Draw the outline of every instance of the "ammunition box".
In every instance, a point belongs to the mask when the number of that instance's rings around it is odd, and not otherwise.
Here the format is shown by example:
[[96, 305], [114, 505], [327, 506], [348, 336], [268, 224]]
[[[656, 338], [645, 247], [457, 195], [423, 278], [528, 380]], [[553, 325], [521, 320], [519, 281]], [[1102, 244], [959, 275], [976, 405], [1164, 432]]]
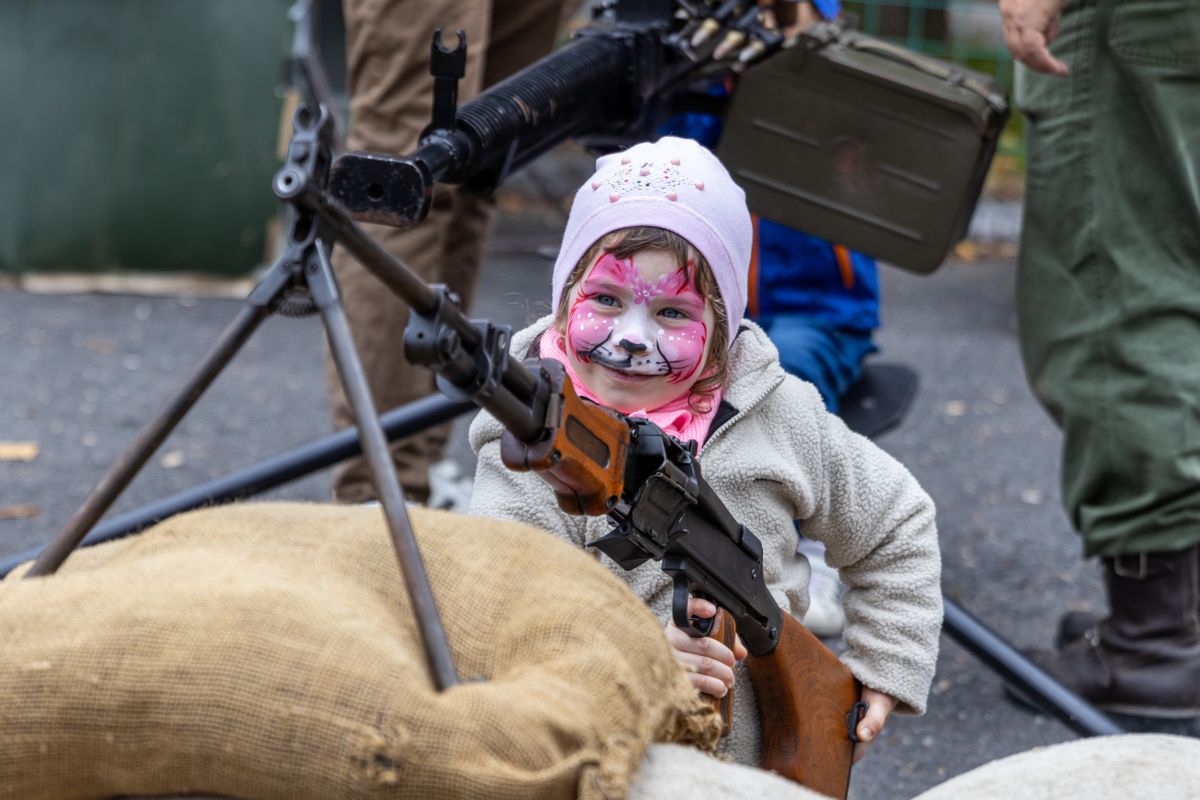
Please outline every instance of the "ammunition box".
[[793, 46], [744, 74], [734, 92], [718, 154], [745, 192], [752, 212], [916, 272], [932, 272], [966, 232], [1008, 112], [1008, 101], [1002, 86], [989, 76], [925, 56], [845, 28], [840, 22], [821, 22], [806, 29]]

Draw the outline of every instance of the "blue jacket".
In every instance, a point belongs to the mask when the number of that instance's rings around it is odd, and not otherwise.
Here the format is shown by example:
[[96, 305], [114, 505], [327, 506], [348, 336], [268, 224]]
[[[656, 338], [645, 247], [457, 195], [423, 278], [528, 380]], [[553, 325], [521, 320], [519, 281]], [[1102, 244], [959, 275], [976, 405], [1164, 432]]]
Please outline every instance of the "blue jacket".
[[756, 218], [755, 257], [752, 261], [748, 309], [750, 316], [768, 326], [773, 318], [785, 315], [802, 316], [827, 327], [867, 332], [879, 327], [879, 287], [875, 261], [869, 257], [764, 218]]

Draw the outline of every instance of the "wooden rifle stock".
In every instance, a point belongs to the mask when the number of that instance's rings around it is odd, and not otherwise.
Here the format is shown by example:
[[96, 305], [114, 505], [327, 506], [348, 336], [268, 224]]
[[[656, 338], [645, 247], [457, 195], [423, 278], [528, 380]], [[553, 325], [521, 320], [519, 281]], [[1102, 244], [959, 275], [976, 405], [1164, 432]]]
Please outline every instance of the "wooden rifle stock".
[[[733, 652], [736, 634], [736, 624], [731, 614], [727, 611], [718, 607], [717, 613], [713, 620], [713, 626], [707, 637], [718, 640]], [[724, 697], [718, 698], [710, 696], [711, 701], [715, 711], [719, 714], [722, 724], [721, 737], [728, 736], [732, 730], [732, 716], [734, 688], [730, 687]]]
[[[838, 798], [847, 797], [854, 743], [849, 733], [857, 726], [861, 685], [840, 660], [823, 643], [789, 614], [784, 613], [780, 639], [775, 651], [763, 657], [749, 656], [747, 663], [757, 699], [762, 736], [761, 766], [822, 794]], [[732, 650], [736, 624], [727, 610], [719, 609], [709, 636], [721, 641]], [[722, 720], [722, 737], [732, 732], [733, 688], [723, 698], [709, 698]]]
[[501, 442], [501, 460], [509, 470], [538, 472], [552, 487], [560, 507], [571, 515], [604, 516], [619, 499], [624, 486], [624, 472], [631, 437], [628, 424], [613, 413], [579, 398], [559, 362], [547, 358], [536, 366], [551, 383], [551, 397], [562, 398], [556, 412], [551, 411], [544, 438], [531, 444], [522, 443], [511, 435], [504, 435]]
[[847, 795], [854, 744], [850, 734], [857, 726], [861, 686], [848, 669], [822, 642], [785, 611], [779, 643], [774, 651], [765, 656], [749, 656], [747, 663], [757, 699], [762, 731], [762, 766], [813, 790], [832, 797], [843, 798]]

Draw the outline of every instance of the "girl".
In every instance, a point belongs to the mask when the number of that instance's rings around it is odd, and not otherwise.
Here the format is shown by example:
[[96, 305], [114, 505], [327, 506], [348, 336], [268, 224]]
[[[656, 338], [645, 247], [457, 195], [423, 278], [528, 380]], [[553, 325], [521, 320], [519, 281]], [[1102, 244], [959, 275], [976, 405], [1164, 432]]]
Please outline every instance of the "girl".
[[[743, 194], [713, 154], [691, 140], [668, 137], [599, 159], [595, 175], [577, 192], [554, 271], [551, 315], [514, 336], [513, 353], [561, 360], [580, 396], [629, 415], [646, 417], [679, 439], [699, 442], [703, 474], [733, 514], [762, 540], [766, 583], [783, 609], [802, 619], [808, 605], [809, 565], [797, 549], [796, 519], [807, 536], [825, 543], [828, 562], [838, 568], [847, 587], [844, 661], [862, 684], [869, 711], [858, 727], [860, 758], [894, 709], [923, 714], [935, 664], [941, 618], [940, 561], [932, 502], [902, 465], [827, 413], [816, 389], [783, 371], [776, 350], [759, 327], [743, 319], [753, 232]], [[627, 572], [604, 559], [667, 624], [667, 637], [697, 689], [721, 697], [736, 683], [733, 732], [724, 745], [742, 764], [759, 762], [759, 729], [752, 688], [736, 654], [712, 639], [693, 639], [670, 625], [671, 580], [654, 561]], [[484, 411], [471, 425], [470, 441], [479, 458], [471, 512], [521, 521], [550, 530], [583, 546], [606, 534], [611, 526], [605, 518], [570, 517], [559, 510], [550, 487], [533, 473], [508, 472], [499, 459], [500, 425]], [[704, 618], [716, 613], [710, 602], [693, 599], [691, 610]]]

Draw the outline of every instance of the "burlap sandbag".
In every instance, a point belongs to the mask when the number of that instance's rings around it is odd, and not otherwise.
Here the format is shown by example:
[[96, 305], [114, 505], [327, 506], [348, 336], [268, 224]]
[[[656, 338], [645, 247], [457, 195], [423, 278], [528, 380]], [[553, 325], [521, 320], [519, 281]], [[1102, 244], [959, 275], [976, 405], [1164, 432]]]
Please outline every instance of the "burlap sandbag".
[[463, 684], [441, 694], [434, 691], [380, 509], [263, 503], [208, 510], [178, 516], [137, 537], [79, 552], [53, 577], [22, 581], [17, 571], [0, 585], [0, 798], [91, 798], [195, 792], [243, 798], [501, 798], [622, 797], [650, 740], [715, 745], [717, 723], [674, 662], [658, 622], [624, 585], [585, 554], [543, 532], [515, 524], [416, 509], [410, 512]]

